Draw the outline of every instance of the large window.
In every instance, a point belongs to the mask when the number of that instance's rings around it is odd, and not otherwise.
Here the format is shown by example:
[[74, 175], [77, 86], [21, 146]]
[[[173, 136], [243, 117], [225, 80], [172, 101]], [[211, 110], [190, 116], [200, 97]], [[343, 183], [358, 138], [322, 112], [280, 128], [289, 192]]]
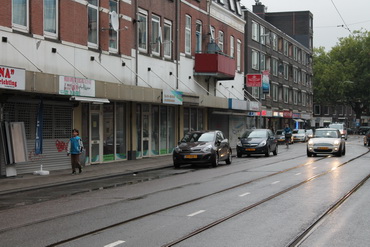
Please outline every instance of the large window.
[[230, 36], [230, 57], [233, 58], [234, 58], [234, 36]]
[[160, 17], [154, 15], [152, 16], [152, 20], [151, 39], [151, 47], [152, 53], [156, 55], [160, 55], [160, 48], [161, 42], [162, 36], [161, 38], [161, 33], [160, 28], [161, 30], [160, 21]]
[[58, 0], [44, 0], [44, 9], [43, 7], [44, 15], [44, 21], [43, 19], [44, 27], [44, 32], [45, 36], [54, 37], [58, 36], [57, 35], [57, 31], [58, 11]]
[[283, 93], [284, 103], [289, 103], [289, 88], [284, 86], [283, 89]]
[[142, 51], [147, 52], [147, 34], [148, 30], [147, 25], [147, 13], [143, 11], [138, 14], [138, 29], [139, 49]]
[[278, 39], [276, 34], [275, 33], [271, 33], [271, 37], [272, 45], [273, 50], [277, 51], [278, 47]]
[[98, 16], [98, 7], [99, 5], [98, 0], [88, 0], [88, 45], [94, 48], [98, 48], [98, 29], [99, 31], [98, 24], [99, 23]]
[[252, 22], [252, 39], [256, 41], [259, 41], [259, 27], [258, 23], [257, 23], [253, 21]]
[[229, 0], [229, 6], [230, 10], [235, 11], [235, 4], [234, 0]]
[[275, 58], [273, 58], [272, 61], [272, 74], [275, 76], [279, 75], [278, 74], [278, 60]]
[[287, 80], [289, 79], [289, 64], [285, 63], [284, 63], [283, 67], [284, 65], [284, 79]]
[[276, 101], [274, 102], [278, 101], [278, 96], [279, 94], [278, 89], [278, 85], [276, 84], [272, 84], [273, 97], [273, 101]]
[[185, 53], [187, 54], [191, 54], [191, 17], [187, 15], [186, 14], [185, 20], [186, 18], [185, 27]]
[[259, 53], [257, 51], [253, 50], [252, 51], [251, 55], [252, 63], [252, 69], [259, 70]]
[[196, 51], [197, 53], [201, 53], [202, 51], [202, 23], [201, 21], [197, 21], [196, 24], [196, 32], [195, 30], [196, 38]]
[[167, 20], [166, 19], [164, 25], [163, 40], [164, 56], [168, 58], [171, 58], [172, 54], [172, 22]]
[[[109, 22], [110, 27], [109, 32], [109, 50], [112, 52], [118, 52], [118, 30], [116, 31], [114, 30], [111, 22], [111, 18], [109, 18], [110, 19]], [[111, 16], [113, 13], [114, 12], [118, 14], [118, 2], [115, 0], [110, 0], [109, 2], [110, 10], [109, 15]], [[119, 24], [119, 21], [118, 22]]]
[[29, 1], [27, 0], [12, 0], [12, 26], [23, 31], [28, 31], [29, 25]]
[[298, 92], [295, 88], [293, 91], [293, 101], [294, 105], [297, 105], [298, 103]]
[[218, 45], [220, 49], [221, 52], [225, 51], [224, 50], [224, 33], [221, 31], [219, 31], [218, 41]]
[[237, 70], [240, 71], [241, 71], [241, 47], [242, 43], [241, 45], [241, 40], [238, 39], [237, 42]]

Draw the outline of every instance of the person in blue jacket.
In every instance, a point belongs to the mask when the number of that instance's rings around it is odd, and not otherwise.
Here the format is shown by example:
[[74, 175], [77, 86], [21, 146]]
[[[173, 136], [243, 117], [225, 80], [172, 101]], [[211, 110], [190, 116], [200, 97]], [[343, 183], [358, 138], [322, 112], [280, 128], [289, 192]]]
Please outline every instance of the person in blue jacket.
[[76, 168], [78, 168], [80, 173], [82, 172], [82, 168], [80, 162], [80, 154], [82, 153], [83, 149], [83, 144], [82, 140], [79, 136], [79, 132], [77, 129], [73, 129], [72, 131], [72, 135], [73, 135], [68, 143], [68, 147], [67, 154], [68, 156], [71, 155], [72, 175], [75, 175], [76, 173]]

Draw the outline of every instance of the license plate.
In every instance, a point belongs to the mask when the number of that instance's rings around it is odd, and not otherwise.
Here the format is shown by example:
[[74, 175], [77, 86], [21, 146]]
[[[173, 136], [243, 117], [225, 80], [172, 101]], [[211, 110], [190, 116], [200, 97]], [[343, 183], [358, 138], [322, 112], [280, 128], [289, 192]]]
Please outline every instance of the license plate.
[[326, 147], [319, 147], [316, 149], [321, 150], [328, 150], [330, 148]]
[[185, 155], [185, 158], [190, 159], [196, 159], [197, 157], [197, 155]]
[[244, 150], [248, 151], [255, 151], [255, 149], [253, 148], [248, 148]]

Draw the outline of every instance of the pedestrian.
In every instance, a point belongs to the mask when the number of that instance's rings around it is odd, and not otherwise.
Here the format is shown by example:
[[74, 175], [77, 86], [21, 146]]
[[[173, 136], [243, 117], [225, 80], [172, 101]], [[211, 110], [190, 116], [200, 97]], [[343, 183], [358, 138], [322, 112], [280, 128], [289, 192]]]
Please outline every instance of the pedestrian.
[[68, 146], [67, 154], [68, 156], [71, 155], [71, 161], [72, 171], [72, 175], [75, 175], [76, 173], [76, 168], [78, 168], [80, 173], [82, 172], [82, 168], [80, 162], [80, 154], [82, 153], [83, 149], [83, 145], [82, 140], [79, 136], [79, 132], [77, 129], [73, 129], [72, 132], [72, 136], [69, 141]]

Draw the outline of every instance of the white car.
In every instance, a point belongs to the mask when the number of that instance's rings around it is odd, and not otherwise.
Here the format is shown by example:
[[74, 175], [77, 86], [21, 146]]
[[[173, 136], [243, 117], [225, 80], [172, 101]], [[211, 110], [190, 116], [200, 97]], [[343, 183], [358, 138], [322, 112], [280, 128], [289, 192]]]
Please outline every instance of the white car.
[[315, 130], [314, 136], [307, 143], [307, 157], [315, 156], [318, 154], [333, 154], [340, 157], [340, 156], [345, 155], [346, 150], [344, 137], [343, 137], [338, 129], [330, 128], [321, 128]]
[[292, 133], [294, 142], [306, 142], [308, 139], [306, 132], [306, 130], [304, 129], [294, 129]]

